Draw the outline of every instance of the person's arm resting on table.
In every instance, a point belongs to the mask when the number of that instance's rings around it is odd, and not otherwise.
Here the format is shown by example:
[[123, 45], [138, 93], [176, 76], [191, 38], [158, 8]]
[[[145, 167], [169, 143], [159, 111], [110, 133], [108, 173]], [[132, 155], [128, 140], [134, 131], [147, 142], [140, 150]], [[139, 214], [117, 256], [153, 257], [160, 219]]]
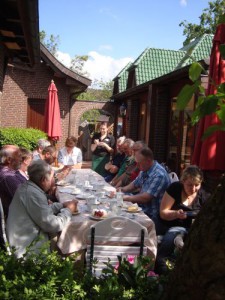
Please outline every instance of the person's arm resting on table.
[[[148, 193], [144, 192], [145, 193], [141, 193], [134, 195], [124, 195], [123, 198], [124, 201], [128, 201], [134, 203], [141, 204], [145, 204], [149, 202], [150, 202], [153, 197], [153, 196]], [[133, 182], [128, 185], [124, 187], [121, 188], [121, 192], [127, 193], [125, 192], [131, 192], [137, 188], [134, 184]]]

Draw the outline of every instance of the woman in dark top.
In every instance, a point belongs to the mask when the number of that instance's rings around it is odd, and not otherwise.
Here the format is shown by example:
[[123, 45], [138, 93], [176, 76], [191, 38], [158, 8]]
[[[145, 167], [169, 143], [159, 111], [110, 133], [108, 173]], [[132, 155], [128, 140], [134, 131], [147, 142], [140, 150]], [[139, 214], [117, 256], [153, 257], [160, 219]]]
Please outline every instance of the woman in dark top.
[[95, 134], [92, 139], [91, 149], [92, 153], [92, 169], [101, 175], [104, 176], [106, 172], [105, 168], [105, 164], [109, 162], [110, 158], [110, 154], [112, 154], [114, 150], [113, 149], [115, 142], [115, 140], [113, 136], [108, 134], [108, 129], [107, 124], [106, 122], [102, 122], [100, 126], [100, 133]]
[[[158, 249], [156, 264], [156, 270], [159, 274], [164, 273], [167, 269], [166, 262], [166, 258], [170, 257], [173, 255], [175, 247], [174, 240], [177, 235], [181, 233], [186, 234], [191, 226], [193, 219], [194, 219], [204, 203], [210, 195], [204, 191], [201, 186], [203, 179], [203, 172], [196, 166], [188, 166], [183, 172], [180, 181], [181, 182], [175, 182], [170, 185], [164, 195], [161, 202], [160, 209], [161, 226], [161, 233], [164, 234], [162, 241]], [[162, 227], [165, 231], [162, 232]]]

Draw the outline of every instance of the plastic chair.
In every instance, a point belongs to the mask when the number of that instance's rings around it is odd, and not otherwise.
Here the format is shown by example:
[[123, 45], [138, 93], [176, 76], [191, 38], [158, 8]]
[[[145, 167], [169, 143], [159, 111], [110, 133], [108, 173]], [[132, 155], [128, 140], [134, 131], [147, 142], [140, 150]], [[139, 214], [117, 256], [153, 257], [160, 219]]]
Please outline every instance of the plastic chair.
[[102, 269], [106, 267], [105, 262], [106, 264], [110, 258], [110, 262], [114, 267], [118, 262], [118, 256], [135, 255], [133, 256], [147, 255], [147, 249], [144, 245], [145, 237], [147, 240], [148, 233], [146, 228], [137, 222], [125, 217], [116, 217], [108, 218], [95, 224], [91, 226], [90, 231], [88, 235], [88, 242], [86, 258], [87, 266], [91, 273], [93, 268], [93, 261], [95, 258], [98, 262], [94, 265], [95, 275], [98, 276], [102, 273]]
[[5, 219], [4, 211], [3, 208], [1, 198], [0, 199], [0, 218], [1, 222], [0, 227], [0, 246], [4, 249], [10, 254], [11, 254], [10, 247], [7, 245], [9, 245], [6, 234]]
[[169, 176], [172, 184], [174, 182], [179, 181], [179, 179], [176, 173], [175, 172], [171, 172], [168, 174]]

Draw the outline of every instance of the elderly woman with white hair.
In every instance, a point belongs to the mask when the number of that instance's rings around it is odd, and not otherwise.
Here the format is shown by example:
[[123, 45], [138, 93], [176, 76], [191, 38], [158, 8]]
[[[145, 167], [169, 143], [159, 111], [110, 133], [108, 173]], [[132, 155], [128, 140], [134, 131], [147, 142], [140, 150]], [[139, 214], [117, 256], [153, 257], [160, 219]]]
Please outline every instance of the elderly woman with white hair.
[[9, 212], [6, 229], [10, 246], [15, 248], [16, 252], [15, 253], [17, 257], [20, 257], [28, 251], [28, 253], [33, 252], [39, 252], [44, 243], [49, 240], [49, 235], [59, 233], [69, 221], [70, 222], [72, 215], [77, 209], [77, 201], [69, 201], [62, 204], [60, 203], [54, 203], [49, 205], [46, 194], [51, 187], [54, 173], [50, 166], [43, 160], [32, 161], [32, 163], [28, 168], [29, 180], [22, 184], [17, 190], [14, 196], [11, 204], [9, 208]]
[[43, 138], [42, 138], [40, 139], [39, 139], [37, 143], [36, 150], [34, 150], [33, 155], [33, 160], [41, 159], [41, 155], [43, 150], [47, 147], [51, 145], [50, 141], [47, 140]]

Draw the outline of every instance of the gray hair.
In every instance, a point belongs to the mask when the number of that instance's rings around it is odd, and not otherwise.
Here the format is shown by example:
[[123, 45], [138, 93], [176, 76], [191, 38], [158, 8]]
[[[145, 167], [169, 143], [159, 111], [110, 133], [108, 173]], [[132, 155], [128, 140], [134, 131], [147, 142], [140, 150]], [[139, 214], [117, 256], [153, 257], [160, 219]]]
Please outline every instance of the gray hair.
[[51, 145], [51, 144], [48, 140], [41, 138], [43, 139], [39, 139], [37, 143], [37, 147], [43, 150], [44, 148]]
[[119, 145], [123, 144], [126, 138], [125, 136], [122, 136], [117, 139], [117, 144]]
[[40, 159], [33, 161], [28, 168], [28, 170], [29, 180], [30, 180], [36, 184], [39, 185], [41, 181], [42, 180], [46, 178], [47, 179], [50, 177], [52, 170], [51, 166], [44, 161]]
[[147, 148], [148, 147], [146, 143], [144, 141], [140, 140], [135, 142], [134, 141], [134, 145], [141, 145], [142, 148]]
[[12, 157], [15, 152], [18, 151], [19, 151], [19, 147], [15, 145], [5, 145], [1, 148], [0, 153], [0, 164], [4, 165], [6, 162], [7, 158]]
[[123, 144], [127, 144], [131, 149], [133, 147], [134, 141], [132, 139], [128, 138], [124, 140]]

